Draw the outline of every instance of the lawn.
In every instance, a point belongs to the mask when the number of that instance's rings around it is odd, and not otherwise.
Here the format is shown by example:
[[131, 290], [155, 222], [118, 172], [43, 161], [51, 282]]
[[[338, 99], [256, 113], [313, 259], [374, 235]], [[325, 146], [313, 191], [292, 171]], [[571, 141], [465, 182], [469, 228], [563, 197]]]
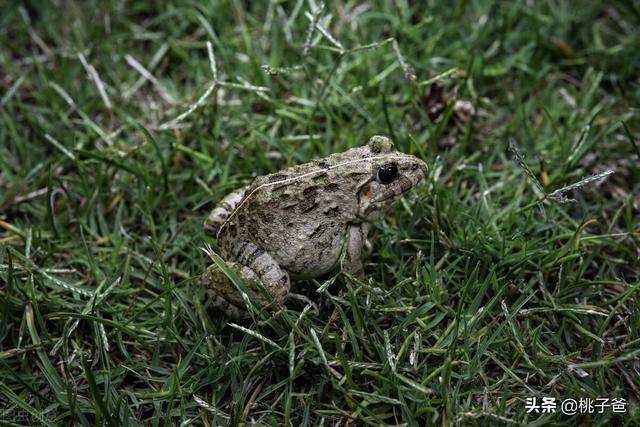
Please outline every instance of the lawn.
[[[0, 15], [0, 425], [162, 426], [167, 425], [597, 425], [640, 425], [640, 3], [632, 1], [599, 2], [397, 1], [266, 1], [57, 1], [4, 2]], [[199, 280], [210, 261], [201, 248], [217, 242], [203, 233], [203, 220], [221, 198], [259, 176], [366, 143], [372, 135], [392, 136], [399, 150], [421, 157], [429, 166], [428, 176], [371, 228], [363, 282], [350, 281], [338, 271], [321, 279], [295, 283], [295, 291], [318, 306], [291, 299], [282, 310], [251, 311], [249, 320], [231, 320], [218, 311]]]

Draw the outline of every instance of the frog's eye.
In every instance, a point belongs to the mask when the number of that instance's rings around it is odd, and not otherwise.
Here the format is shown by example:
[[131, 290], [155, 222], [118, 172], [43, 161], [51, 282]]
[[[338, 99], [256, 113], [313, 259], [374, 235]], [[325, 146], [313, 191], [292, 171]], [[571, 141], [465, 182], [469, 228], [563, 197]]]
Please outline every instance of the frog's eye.
[[389, 184], [397, 178], [398, 174], [398, 169], [396, 163], [392, 162], [389, 162], [384, 164], [378, 169], [377, 178], [380, 183], [385, 184]]

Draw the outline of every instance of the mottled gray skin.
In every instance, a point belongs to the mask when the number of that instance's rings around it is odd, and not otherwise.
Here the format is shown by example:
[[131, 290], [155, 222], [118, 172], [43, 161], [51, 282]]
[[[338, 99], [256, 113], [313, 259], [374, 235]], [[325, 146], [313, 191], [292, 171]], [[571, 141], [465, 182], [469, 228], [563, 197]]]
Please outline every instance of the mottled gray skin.
[[[256, 178], [248, 187], [230, 194], [211, 212], [205, 223], [206, 233], [216, 236], [221, 257], [239, 274], [254, 300], [264, 307], [269, 301], [259, 289], [259, 282], [277, 305], [282, 305], [290, 293], [290, 279], [309, 279], [324, 275], [332, 270], [340, 263], [343, 272], [359, 278], [364, 276], [361, 254], [370, 221], [374, 220], [425, 176], [428, 167], [421, 159], [395, 151], [392, 140], [376, 135], [366, 145], [290, 168], [280, 172]], [[203, 275], [203, 283], [214, 292], [216, 300], [214, 304], [233, 317], [242, 317], [246, 314], [244, 301], [237, 289], [216, 266], [212, 264]], [[385, 184], [378, 173], [382, 165], [388, 169], [392, 162], [397, 169], [397, 177]]]

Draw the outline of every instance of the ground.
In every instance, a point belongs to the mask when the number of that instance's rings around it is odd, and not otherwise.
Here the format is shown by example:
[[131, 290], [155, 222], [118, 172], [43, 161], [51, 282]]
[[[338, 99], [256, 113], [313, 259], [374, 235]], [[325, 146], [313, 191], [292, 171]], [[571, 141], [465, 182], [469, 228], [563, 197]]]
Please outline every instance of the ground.
[[[80, 2], [57, 0], [3, 4], [0, 19], [0, 415], [1, 423], [56, 425], [496, 425], [638, 425], [640, 421], [640, 165], [639, 134], [640, 4], [636, 2], [451, 2], [366, 1], [358, 2], [270, 1]], [[302, 300], [292, 301], [282, 310], [258, 313], [246, 321], [232, 321], [216, 311], [198, 279], [210, 261], [201, 248], [217, 243], [203, 234], [202, 221], [218, 200], [256, 176], [365, 143], [374, 134], [392, 136], [400, 150], [422, 157], [431, 167], [427, 179], [373, 227], [364, 283], [349, 283], [341, 274], [296, 284], [296, 290], [319, 306], [316, 312]], [[592, 414], [563, 415], [560, 405], [570, 399], [603, 403], [597, 399], [625, 399], [626, 407], [595, 407]]]

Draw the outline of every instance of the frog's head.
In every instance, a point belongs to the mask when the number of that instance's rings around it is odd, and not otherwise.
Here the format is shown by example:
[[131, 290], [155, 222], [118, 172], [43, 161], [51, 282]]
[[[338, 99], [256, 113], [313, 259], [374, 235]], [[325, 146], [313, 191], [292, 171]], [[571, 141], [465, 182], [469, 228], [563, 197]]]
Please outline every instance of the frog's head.
[[417, 157], [396, 151], [392, 141], [388, 138], [381, 136], [375, 136], [370, 139], [365, 149], [370, 160], [368, 164], [370, 175], [361, 185], [358, 192], [358, 218], [367, 221], [376, 219], [389, 207], [423, 179], [428, 169], [426, 163]]

